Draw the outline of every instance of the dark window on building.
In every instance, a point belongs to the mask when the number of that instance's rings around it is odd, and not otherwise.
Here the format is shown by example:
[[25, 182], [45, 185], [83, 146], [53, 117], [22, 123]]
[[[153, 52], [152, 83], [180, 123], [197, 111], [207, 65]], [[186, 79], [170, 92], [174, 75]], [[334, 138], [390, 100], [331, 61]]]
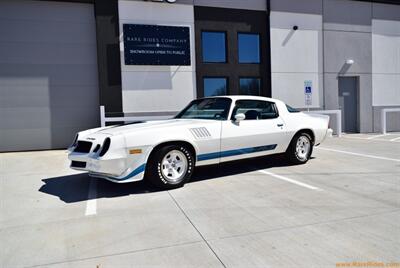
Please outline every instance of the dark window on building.
[[204, 95], [205, 97], [226, 95], [227, 93], [227, 78], [225, 77], [205, 77], [207, 78], [203, 78], [204, 88]]
[[242, 113], [246, 116], [245, 120], [260, 120], [276, 118], [279, 116], [275, 104], [271, 102], [256, 100], [237, 100], [232, 115], [232, 119], [238, 114]]
[[208, 63], [226, 63], [226, 32], [214, 32], [202, 31], [202, 58], [203, 62]]
[[253, 95], [257, 96], [260, 95], [261, 89], [261, 79], [259, 78], [240, 78], [239, 83], [239, 94], [242, 95]]
[[[194, 6], [195, 22], [196, 57], [196, 73], [197, 95], [199, 98], [214, 94], [215, 87], [204, 81], [205, 78], [226, 78], [227, 83], [226, 94], [231, 95], [248, 94], [266, 96], [271, 96], [270, 79], [270, 54], [269, 21], [267, 12], [261, 11]], [[240, 78], [257, 78], [252, 80], [256, 85], [254, 86], [248, 85], [244, 79], [240, 86]], [[213, 91], [208, 89], [213, 87]]]
[[238, 53], [239, 63], [260, 63], [260, 35], [258, 34], [246, 33], [238, 33]]

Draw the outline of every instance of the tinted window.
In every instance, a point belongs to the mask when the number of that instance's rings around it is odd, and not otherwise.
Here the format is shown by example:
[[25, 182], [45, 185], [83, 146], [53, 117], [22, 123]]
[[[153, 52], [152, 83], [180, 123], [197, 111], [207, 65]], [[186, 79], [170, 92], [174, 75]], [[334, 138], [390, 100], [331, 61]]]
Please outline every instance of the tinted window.
[[239, 59], [239, 63], [260, 63], [260, 38], [259, 34], [239, 33], [238, 36], [238, 43]]
[[239, 85], [240, 86], [239, 90], [239, 94], [242, 95], [256, 95], [256, 96], [260, 95], [261, 87], [261, 79], [259, 78], [240, 78]]
[[245, 120], [256, 120], [269, 119], [278, 117], [278, 113], [275, 104], [271, 102], [255, 100], [240, 100], [236, 101], [235, 107], [232, 114], [232, 120], [236, 114], [242, 113], [246, 116]]
[[225, 32], [202, 32], [202, 56], [203, 62], [218, 63], [222, 63], [226, 62], [226, 36]]
[[231, 103], [231, 99], [227, 98], [206, 98], [192, 101], [187, 107], [176, 116], [176, 118], [195, 119], [204, 119], [223, 120], [227, 119]]
[[226, 95], [227, 91], [227, 78], [226, 78], [220, 77], [222, 78], [205, 78], [203, 79], [204, 85], [204, 96], [206, 97], [211, 96], [215, 96]]

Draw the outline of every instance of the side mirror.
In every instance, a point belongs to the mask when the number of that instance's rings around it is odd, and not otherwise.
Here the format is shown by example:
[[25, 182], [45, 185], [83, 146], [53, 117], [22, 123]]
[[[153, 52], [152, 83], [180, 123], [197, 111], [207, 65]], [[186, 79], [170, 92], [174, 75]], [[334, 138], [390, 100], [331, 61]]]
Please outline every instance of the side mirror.
[[243, 120], [245, 120], [246, 117], [245, 114], [241, 113], [237, 114], [236, 114], [234, 118], [235, 118], [235, 122], [239, 122]]

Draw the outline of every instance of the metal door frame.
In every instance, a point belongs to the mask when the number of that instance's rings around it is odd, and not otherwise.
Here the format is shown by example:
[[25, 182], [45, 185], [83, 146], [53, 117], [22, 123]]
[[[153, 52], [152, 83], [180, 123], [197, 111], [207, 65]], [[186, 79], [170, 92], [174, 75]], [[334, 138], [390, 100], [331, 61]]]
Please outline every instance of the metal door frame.
[[[357, 103], [356, 112], [356, 132], [354, 133], [360, 133], [360, 76], [356, 75], [340, 75], [342, 76], [338, 76], [338, 99], [339, 101], [340, 87], [340, 78], [355, 78], [356, 84], [356, 91], [355, 89], [356, 97], [356, 105]], [[343, 122], [345, 122], [345, 118], [344, 114], [342, 114], [343, 120]], [[343, 130], [341, 131], [345, 132], [345, 127], [343, 124], [342, 128]]]

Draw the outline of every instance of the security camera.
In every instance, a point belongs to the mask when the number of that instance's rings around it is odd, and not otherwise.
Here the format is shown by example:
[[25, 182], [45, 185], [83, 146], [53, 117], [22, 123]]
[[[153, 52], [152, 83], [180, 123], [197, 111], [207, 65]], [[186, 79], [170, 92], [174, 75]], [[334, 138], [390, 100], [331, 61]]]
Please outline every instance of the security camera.
[[294, 32], [295, 31], [298, 30], [298, 26], [296, 25], [294, 26], [293, 27]]

